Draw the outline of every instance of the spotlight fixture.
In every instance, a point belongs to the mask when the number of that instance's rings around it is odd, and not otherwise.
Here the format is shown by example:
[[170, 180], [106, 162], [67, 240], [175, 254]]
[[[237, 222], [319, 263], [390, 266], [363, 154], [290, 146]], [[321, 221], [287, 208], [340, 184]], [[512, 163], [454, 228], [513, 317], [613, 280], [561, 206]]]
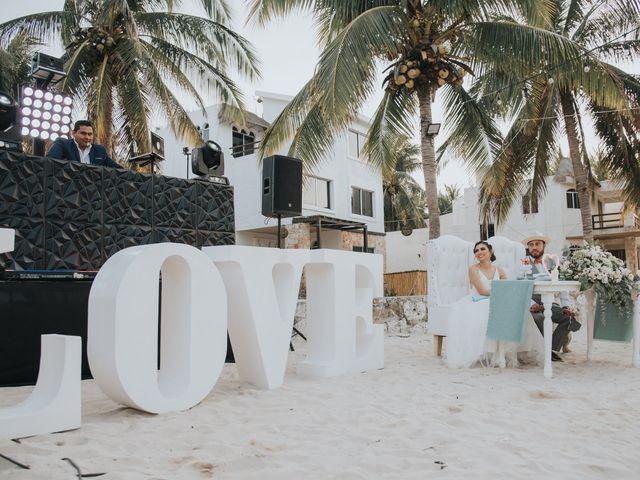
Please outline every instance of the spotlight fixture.
[[68, 138], [71, 120], [70, 116], [72, 109], [72, 98], [66, 95], [27, 85], [23, 85], [21, 89], [20, 105], [21, 123], [21, 132], [23, 136], [30, 136], [35, 139], [46, 140], [55, 140], [59, 137]]
[[224, 155], [221, 148], [216, 142], [210, 140], [207, 141], [200, 147], [193, 149], [191, 157], [192, 171], [196, 175], [208, 177], [221, 177], [224, 173]]
[[4, 92], [0, 91], [0, 131], [4, 132], [10, 128], [14, 123], [16, 119], [17, 106], [15, 100], [8, 94]]
[[45, 83], [43, 85], [54, 84], [66, 77], [66, 73], [64, 71], [64, 63], [61, 59], [39, 52], [34, 54], [32, 61], [31, 77]]
[[22, 152], [22, 138], [19, 131], [20, 127], [17, 117], [18, 106], [13, 97], [7, 93], [0, 91], [0, 150], [14, 151], [18, 152]]
[[426, 135], [430, 136], [434, 136], [438, 134], [440, 129], [441, 125], [440, 123], [429, 123], [427, 127]]

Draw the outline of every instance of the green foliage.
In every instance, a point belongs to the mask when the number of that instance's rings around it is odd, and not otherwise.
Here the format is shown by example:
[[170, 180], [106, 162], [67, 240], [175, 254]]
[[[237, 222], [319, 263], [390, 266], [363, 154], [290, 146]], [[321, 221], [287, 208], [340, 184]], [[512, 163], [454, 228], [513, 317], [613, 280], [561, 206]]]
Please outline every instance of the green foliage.
[[384, 68], [384, 96], [373, 118], [365, 146], [366, 157], [375, 165], [382, 166], [392, 147], [393, 139], [403, 135], [411, 136], [416, 115], [420, 116], [422, 160], [430, 222], [430, 236], [439, 236], [436, 182], [437, 163], [431, 136], [426, 135], [426, 129], [431, 120], [431, 103], [441, 90], [446, 97], [445, 125], [455, 136], [455, 141], [446, 142], [452, 154], [469, 162], [471, 169], [478, 171], [489, 165], [502, 144], [502, 138], [486, 104], [466, 90], [462, 80], [467, 75], [489, 71], [501, 64], [521, 77], [530, 72], [531, 65], [576, 54], [578, 50], [571, 40], [528, 25], [520, 25], [510, 20], [510, 16], [531, 18], [539, 25], [550, 22], [555, 13], [553, 0], [435, 0], [413, 1], [379, 0], [347, 2], [340, 0], [251, 0], [251, 18], [262, 24], [300, 9], [312, 12], [318, 26], [322, 53], [313, 76], [267, 131], [261, 150], [262, 154], [271, 154], [279, 150], [286, 141], [294, 139], [288, 152], [312, 166], [322, 161], [331, 149], [333, 138], [341, 133], [357, 116], [362, 105], [379, 87], [374, 83], [380, 65]]
[[[506, 219], [510, 209], [523, 193], [528, 193], [534, 202], [546, 192], [545, 178], [550, 172], [555, 153], [563, 136], [570, 139], [570, 157], [576, 160], [586, 176], [586, 186], [591, 189], [594, 177], [605, 175], [623, 185], [626, 202], [633, 207], [640, 207], [640, 79], [615, 67], [614, 63], [636, 59], [640, 49], [640, 4], [636, 1], [552, 0], [554, 15], [541, 25], [537, 19], [526, 16], [512, 20], [523, 28], [538, 26], [541, 37], [563, 39], [571, 47], [564, 50], [545, 45], [546, 57], [531, 56], [528, 67], [508, 61], [486, 67], [474, 87], [476, 98], [495, 114], [510, 120], [511, 125], [504, 142], [491, 163], [484, 166], [480, 197], [483, 214], [499, 223]], [[593, 123], [596, 137], [601, 143], [598, 164], [592, 166], [587, 154], [586, 135], [583, 125], [587, 119]], [[581, 175], [573, 166], [576, 182]], [[567, 106], [576, 113], [567, 116]], [[583, 215], [583, 222], [590, 220], [588, 215]], [[532, 179], [523, 187], [524, 178]], [[576, 148], [571, 148], [574, 137]], [[570, 123], [576, 123], [575, 132]], [[583, 225], [585, 232], [591, 227]], [[589, 206], [580, 204], [583, 210]]]
[[422, 165], [418, 159], [419, 151], [418, 145], [412, 144], [408, 137], [400, 136], [394, 143], [390, 151], [390, 160], [386, 162], [383, 172], [383, 183], [385, 226], [385, 231], [397, 231], [405, 227], [416, 228], [423, 228], [425, 224], [424, 216], [425, 204], [424, 191], [410, 174]]
[[0, 90], [9, 93], [13, 96], [17, 96], [19, 85], [26, 83], [30, 80], [31, 59], [36, 48], [40, 43], [37, 39], [25, 32], [21, 32], [10, 40], [5, 47], [5, 42], [0, 43], [0, 76]]
[[444, 192], [438, 194], [438, 204], [440, 215], [448, 214], [453, 212], [453, 204], [456, 199], [460, 196], [461, 190], [458, 185], [445, 185]]

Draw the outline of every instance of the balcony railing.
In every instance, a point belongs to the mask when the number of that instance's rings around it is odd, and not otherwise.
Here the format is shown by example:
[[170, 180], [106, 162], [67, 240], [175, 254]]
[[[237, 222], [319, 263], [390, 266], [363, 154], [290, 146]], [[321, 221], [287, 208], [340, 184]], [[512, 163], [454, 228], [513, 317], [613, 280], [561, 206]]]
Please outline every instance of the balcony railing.
[[613, 213], [608, 213], [592, 215], [592, 229], [597, 230], [627, 227], [632, 227], [636, 229], [640, 229], [640, 219], [636, 214], [624, 215], [615, 212]]

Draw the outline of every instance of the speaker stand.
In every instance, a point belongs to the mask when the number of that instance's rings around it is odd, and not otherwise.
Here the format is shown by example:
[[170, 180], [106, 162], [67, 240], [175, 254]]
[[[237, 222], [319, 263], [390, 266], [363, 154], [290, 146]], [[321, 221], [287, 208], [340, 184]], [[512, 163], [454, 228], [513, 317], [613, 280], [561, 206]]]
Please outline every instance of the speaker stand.
[[277, 216], [278, 225], [277, 223], [277, 230], [278, 244], [277, 242], [278, 248], [283, 248], [282, 246], [281, 227], [281, 220], [282, 216], [283, 215], [279, 214]]

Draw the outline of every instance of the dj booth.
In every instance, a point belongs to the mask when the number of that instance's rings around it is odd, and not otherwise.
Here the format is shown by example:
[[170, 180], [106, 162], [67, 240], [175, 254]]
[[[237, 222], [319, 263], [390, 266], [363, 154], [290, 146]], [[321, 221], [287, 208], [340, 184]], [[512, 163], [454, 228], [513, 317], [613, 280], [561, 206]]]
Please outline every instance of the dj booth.
[[86, 358], [87, 301], [92, 275], [65, 275], [70, 271], [96, 271], [113, 253], [131, 246], [162, 242], [186, 243], [197, 247], [234, 244], [233, 188], [227, 185], [200, 180], [188, 180], [24, 155], [0, 150], [0, 227], [14, 228], [16, 232], [14, 252], [0, 254], [0, 269], [15, 270], [0, 280], [0, 385], [33, 383], [36, 379], [40, 352], [40, 335], [46, 333], [80, 335], [83, 339], [83, 376], [89, 374]]

